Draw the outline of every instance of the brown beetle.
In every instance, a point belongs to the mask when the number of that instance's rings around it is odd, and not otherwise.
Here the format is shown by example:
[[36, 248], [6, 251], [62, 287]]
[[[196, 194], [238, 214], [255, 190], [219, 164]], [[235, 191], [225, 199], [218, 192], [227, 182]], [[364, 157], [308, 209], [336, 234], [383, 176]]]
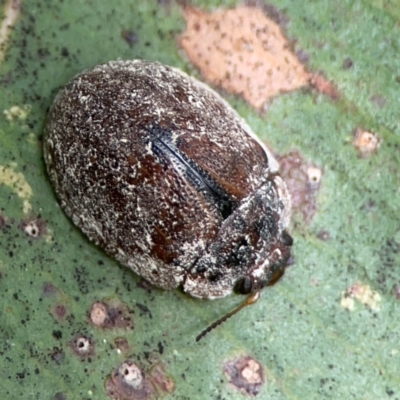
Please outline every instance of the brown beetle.
[[50, 111], [45, 129], [44, 150], [48, 172], [64, 210], [89, 238], [111, 255], [157, 287], [169, 290], [180, 286], [192, 296], [210, 299], [226, 296], [233, 291], [244, 294], [256, 293], [283, 272], [290, 254], [292, 239], [286, 231], [289, 222], [290, 198], [283, 180], [277, 173], [277, 162], [230, 105], [207, 86], [176, 69], [157, 63], [135, 60], [111, 62], [85, 71], [78, 75], [59, 92]]

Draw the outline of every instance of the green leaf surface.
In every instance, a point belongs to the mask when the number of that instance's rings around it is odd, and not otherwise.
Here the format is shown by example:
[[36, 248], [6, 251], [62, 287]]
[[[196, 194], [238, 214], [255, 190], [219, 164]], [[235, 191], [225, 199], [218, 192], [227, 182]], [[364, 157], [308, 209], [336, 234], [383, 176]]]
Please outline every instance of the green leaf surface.
[[[400, 14], [397, 1], [275, 0], [271, 2], [288, 19], [284, 30], [296, 49], [308, 55], [308, 69], [322, 74], [337, 87], [340, 97], [335, 101], [310, 89], [275, 97], [265, 114], [258, 113], [240, 99], [232, 96], [227, 99], [271, 147], [282, 155], [296, 148], [306, 160], [322, 169], [321, 187], [317, 194], [317, 211], [310, 225], [295, 215], [292, 228], [295, 263], [275, 286], [265, 289], [260, 300], [223, 324], [196, 344], [195, 335], [242, 300], [234, 296], [216, 301], [198, 301], [178, 291], [145, 290], [138, 277], [108, 257], [84, 237], [59, 208], [44, 167], [41, 143], [45, 114], [59, 88], [81, 70], [109, 60], [143, 58], [172, 65], [198, 76], [175, 41], [185, 25], [178, 4], [161, 1], [49, 1], [31, 0], [23, 3], [20, 17], [14, 29], [4, 61], [0, 65], [0, 257], [0, 393], [4, 399], [108, 399], [104, 388], [107, 377], [125, 360], [132, 360], [146, 371], [161, 364], [175, 387], [173, 393], [158, 393], [168, 399], [240, 399], [248, 397], [231, 384], [224, 372], [225, 364], [245, 355], [254, 358], [263, 368], [265, 381], [257, 398], [270, 399], [400, 399], [400, 170]], [[120, 300], [133, 312], [134, 329], [102, 329], [91, 324], [89, 316], [93, 302], [111, 298]], [[362, 159], [352, 144], [356, 127], [377, 133], [383, 141], [377, 153]], [[70, 343], [77, 335], [88, 337], [94, 345], [93, 355], [81, 358], [74, 353]], [[369, 287], [376, 295], [368, 305], [346, 292], [356, 284]], [[30, 220], [38, 218], [45, 226], [45, 233], [36, 239], [27, 235], [23, 229]], [[193, 4], [207, 8], [234, 6], [234, 1], [197, 1]], [[17, 106], [27, 114], [10, 121], [3, 112]], [[124, 337], [131, 347], [126, 353], [118, 351], [114, 340]], [[138, 42], [131, 45], [121, 37], [124, 31], [134, 32]], [[345, 309], [343, 300], [354, 301], [352, 310]], [[320, 232], [327, 232], [327, 240], [320, 240]]]

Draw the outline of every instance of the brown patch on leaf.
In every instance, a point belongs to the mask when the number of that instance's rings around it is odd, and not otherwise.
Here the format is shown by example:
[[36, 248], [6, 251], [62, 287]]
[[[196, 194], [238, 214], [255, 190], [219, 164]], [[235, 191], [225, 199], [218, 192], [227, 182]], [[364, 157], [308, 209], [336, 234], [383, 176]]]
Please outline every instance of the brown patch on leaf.
[[156, 363], [151, 367], [149, 371], [146, 371], [131, 360], [127, 360], [122, 363], [107, 379], [105, 383], [105, 388], [108, 395], [115, 400], [133, 400], [158, 399], [160, 395], [172, 393], [175, 388], [175, 384], [166, 374], [164, 365], [156, 360], [152, 360]]
[[179, 41], [192, 63], [198, 67], [205, 78], [210, 82], [223, 88], [229, 92], [242, 95], [253, 107], [260, 109], [268, 99], [280, 93], [294, 90], [309, 85], [309, 73], [290, 49], [289, 43], [282, 33], [279, 25], [267, 16], [259, 8], [242, 6], [229, 10], [218, 10], [212, 13], [207, 13], [187, 5], [184, 9], [184, 15], [187, 25], [186, 31], [180, 36]]
[[134, 363], [130, 361], [126, 361], [120, 365], [112, 375], [108, 377], [105, 383], [105, 389], [108, 396], [115, 400], [141, 400], [150, 399], [154, 393], [154, 389], [150, 382], [146, 378], [143, 371]]
[[55, 296], [58, 292], [58, 289], [50, 282], [45, 282], [42, 287], [42, 292], [44, 296], [49, 297]]
[[130, 345], [127, 339], [123, 337], [118, 337], [114, 339], [114, 344], [118, 351], [119, 352], [125, 355], [127, 355], [129, 352], [130, 354], [131, 349]]
[[172, 393], [175, 389], [175, 385], [174, 381], [170, 378], [166, 372], [165, 367], [161, 362], [157, 362], [150, 370], [149, 375], [149, 379], [158, 392], [165, 393], [165, 394]]
[[67, 314], [67, 309], [65, 305], [61, 304], [56, 304], [51, 310], [51, 312], [54, 316], [56, 319], [61, 320], [65, 319], [65, 318]]
[[354, 137], [353, 144], [358, 151], [360, 157], [365, 158], [376, 152], [380, 146], [382, 141], [380, 137], [374, 133], [364, 130], [358, 127], [355, 132]]
[[316, 195], [320, 187], [320, 182], [322, 175], [321, 169], [312, 164], [307, 164], [298, 151], [293, 151], [282, 157], [278, 158], [281, 174], [285, 181], [291, 195], [293, 212], [302, 215], [306, 223], [309, 224], [316, 212]]
[[224, 367], [224, 372], [228, 378], [230, 383], [242, 392], [254, 396], [258, 394], [264, 382], [263, 366], [257, 361], [251, 357], [247, 356], [244, 356], [240, 358], [226, 363]]
[[321, 93], [326, 95], [332, 99], [332, 100], [336, 100], [339, 98], [339, 94], [333, 84], [321, 75], [314, 74], [310, 74], [310, 82], [313, 87]]
[[122, 328], [133, 329], [134, 325], [131, 316], [134, 313], [126, 305], [117, 299], [107, 299], [109, 300], [99, 301], [93, 303], [90, 313], [90, 319], [93, 324], [100, 327], [107, 329]]

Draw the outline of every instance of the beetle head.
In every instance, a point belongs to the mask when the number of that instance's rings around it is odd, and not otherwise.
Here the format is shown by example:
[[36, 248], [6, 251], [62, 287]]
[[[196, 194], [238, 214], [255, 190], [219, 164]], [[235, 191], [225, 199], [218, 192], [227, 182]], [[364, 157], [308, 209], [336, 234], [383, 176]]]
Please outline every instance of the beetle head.
[[274, 282], [278, 277], [282, 275], [290, 255], [290, 250], [293, 240], [286, 230], [289, 218], [290, 200], [287, 190], [280, 176], [272, 176], [262, 185], [250, 195], [241, 201], [239, 205], [229, 217], [225, 219], [217, 235], [186, 277], [184, 289], [193, 296], [211, 298], [222, 297], [233, 291], [242, 294], [247, 294], [257, 292], [265, 286]]

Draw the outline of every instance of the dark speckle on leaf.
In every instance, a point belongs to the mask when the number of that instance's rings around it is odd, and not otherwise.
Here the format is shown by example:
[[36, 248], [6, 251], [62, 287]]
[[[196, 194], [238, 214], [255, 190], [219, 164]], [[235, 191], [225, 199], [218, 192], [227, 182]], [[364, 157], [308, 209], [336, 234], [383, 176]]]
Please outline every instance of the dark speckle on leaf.
[[121, 33], [122, 38], [127, 42], [130, 47], [132, 47], [136, 44], [138, 43], [139, 39], [138, 35], [133, 31], [129, 30], [123, 30]]
[[352, 68], [354, 64], [351, 58], [346, 58], [343, 62], [343, 69], [350, 69]]
[[52, 334], [55, 339], [60, 340], [62, 337], [62, 331], [58, 330], [54, 330]]
[[61, 55], [64, 57], [68, 57], [69, 55], [69, 50], [65, 47], [64, 46], [61, 50]]
[[162, 343], [160, 342], [158, 342], [158, 350], [160, 354], [163, 354], [164, 350], [164, 347]]
[[17, 372], [17, 378], [21, 379], [21, 380], [25, 378], [25, 372]]
[[146, 305], [136, 302], [136, 306], [144, 313], [148, 314], [150, 318], [152, 318], [152, 314], [148, 307]]

